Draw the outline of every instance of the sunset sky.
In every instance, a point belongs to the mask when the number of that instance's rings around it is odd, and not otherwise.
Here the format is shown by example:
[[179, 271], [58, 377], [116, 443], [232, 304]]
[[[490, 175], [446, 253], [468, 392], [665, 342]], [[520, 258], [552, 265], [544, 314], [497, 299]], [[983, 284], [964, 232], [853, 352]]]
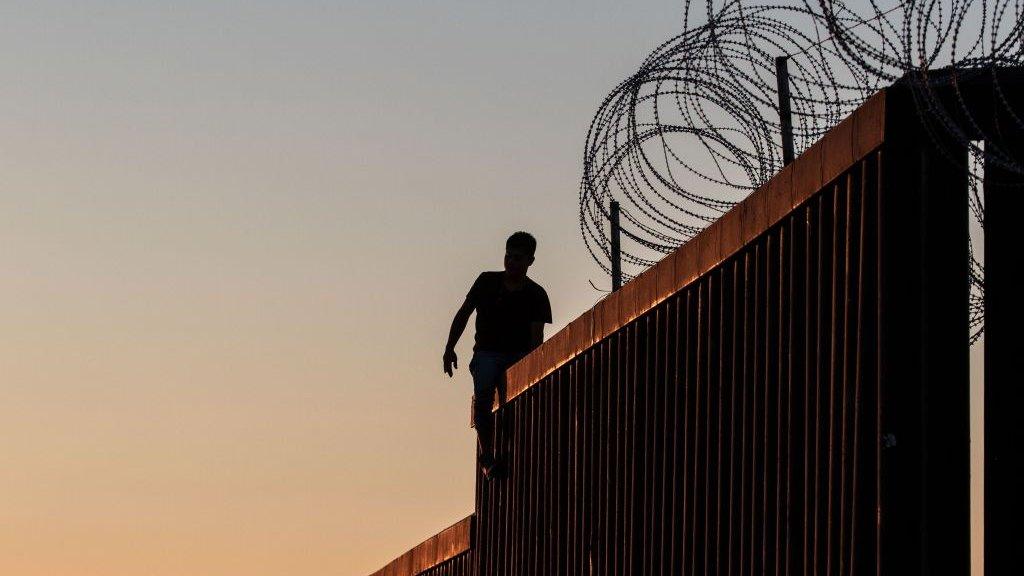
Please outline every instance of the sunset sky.
[[587, 283], [608, 284], [582, 247], [577, 220], [580, 161], [587, 124], [603, 97], [649, 50], [678, 30], [678, 1], [594, 1], [154, 2], [36, 2], [0, 6], [0, 68], [4, 81], [0, 121], [0, 382], [0, 573], [21, 576], [362, 575], [472, 511], [474, 435], [468, 424], [470, 334], [459, 347], [464, 367], [452, 381], [441, 373], [441, 355], [451, 317], [479, 270], [500, 268], [504, 238], [517, 228], [532, 231], [541, 244], [532, 276], [549, 290], [557, 329], [600, 297]]
[[587, 283], [609, 284], [585, 251], [577, 221], [582, 149], [590, 118], [611, 88], [631, 73], [650, 50], [680, 30], [682, 1], [483, 0], [291, 2], [34, 0], [0, 5], [0, 262], [0, 574], [16, 576], [163, 576], [364, 575], [472, 511], [474, 434], [468, 426], [470, 333], [459, 346], [461, 369], [452, 381], [441, 373], [441, 355], [451, 317], [479, 270], [500, 268], [505, 236], [519, 228], [533, 232], [540, 243], [532, 277], [548, 289], [554, 313], [554, 332], [602, 296]]

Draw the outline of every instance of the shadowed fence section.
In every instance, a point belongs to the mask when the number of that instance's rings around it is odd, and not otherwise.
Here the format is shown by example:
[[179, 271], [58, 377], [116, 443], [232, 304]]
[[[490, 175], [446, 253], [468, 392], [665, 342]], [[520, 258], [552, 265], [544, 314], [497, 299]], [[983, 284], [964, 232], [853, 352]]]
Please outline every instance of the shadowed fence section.
[[879, 192], [885, 100], [881, 94], [700, 236], [603, 301], [509, 371], [509, 402], [501, 408], [500, 447], [512, 458], [509, 480], [479, 484], [479, 574], [847, 573], [875, 565], [879, 543], [879, 471], [878, 300]]
[[911, 92], [898, 84], [871, 99], [757, 191], [690, 242], [579, 317], [507, 372], [507, 402], [495, 406], [497, 444], [510, 463], [507, 479], [488, 481], [479, 476], [471, 548], [433, 564], [380, 574], [440, 574], [490, 576], [517, 574], [965, 574], [969, 573], [968, 256], [966, 151], [920, 128]]

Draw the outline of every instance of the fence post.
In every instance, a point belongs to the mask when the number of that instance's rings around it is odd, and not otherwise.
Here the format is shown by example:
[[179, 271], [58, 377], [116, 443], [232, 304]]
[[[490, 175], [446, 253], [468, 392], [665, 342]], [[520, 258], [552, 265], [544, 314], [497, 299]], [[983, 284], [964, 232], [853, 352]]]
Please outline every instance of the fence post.
[[613, 199], [610, 204], [610, 220], [612, 284], [613, 291], [620, 289], [622, 284], [621, 259], [620, 236], [619, 209], [619, 203]]
[[793, 162], [795, 156], [792, 127], [792, 120], [788, 65], [788, 56], [780, 56], [775, 59], [779, 105], [780, 125], [782, 144], [783, 165], [787, 165]]

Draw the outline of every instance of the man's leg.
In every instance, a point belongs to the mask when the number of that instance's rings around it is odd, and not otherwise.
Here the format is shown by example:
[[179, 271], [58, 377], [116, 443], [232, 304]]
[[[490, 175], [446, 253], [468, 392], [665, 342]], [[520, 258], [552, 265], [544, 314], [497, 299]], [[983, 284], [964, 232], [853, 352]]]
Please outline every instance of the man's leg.
[[474, 425], [477, 430], [480, 462], [481, 466], [486, 468], [493, 464], [494, 452], [494, 421], [492, 411], [496, 383], [501, 374], [500, 367], [495, 354], [476, 352], [470, 364], [470, 369], [474, 382]]
[[[497, 401], [499, 406], [504, 406], [508, 400], [507, 393], [507, 369], [520, 360], [525, 354], [511, 353], [503, 355], [500, 362], [498, 374], [496, 380], [496, 387]], [[502, 418], [502, 410], [499, 410], [494, 413], [494, 427], [498, 436], [503, 437], [511, 432], [508, 428], [508, 419]], [[494, 456], [498, 458], [498, 453]]]
[[495, 391], [499, 409], [493, 412], [492, 429], [491, 434], [493, 451], [493, 467], [492, 474], [496, 477], [501, 477], [508, 473], [508, 466], [507, 455], [502, 452], [502, 445], [506, 443], [499, 439], [507, 438], [511, 433], [509, 429], [509, 419], [503, 417], [504, 407], [507, 401], [507, 369], [521, 358], [521, 354], [508, 353], [499, 355], [496, 362]]
[[494, 449], [494, 459], [496, 464], [500, 462], [502, 456], [497, 445], [497, 437], [504, 437], [508, 434], [508, 430], [503, 427], [504, 419], [502, 417], [502, 411], [501, 407], [505, 404], [507, 399], [506, 380], [505, 371], [509, 365], [507, 361], [503, 361], [499, 366], [499, 371], [496, 380], [496, 386], [495, 391], [496, 399], [499, 409], [493, 412], [492, 429], [491, 437], [495, 440], [492, 446]]
[[481, 465], [487, 466], [493, 462], [493, 417], [491, 409], [494, 391], [490, 389], [476, 392], [474, 406], [474, 424], [477, 430], [479, 451]]

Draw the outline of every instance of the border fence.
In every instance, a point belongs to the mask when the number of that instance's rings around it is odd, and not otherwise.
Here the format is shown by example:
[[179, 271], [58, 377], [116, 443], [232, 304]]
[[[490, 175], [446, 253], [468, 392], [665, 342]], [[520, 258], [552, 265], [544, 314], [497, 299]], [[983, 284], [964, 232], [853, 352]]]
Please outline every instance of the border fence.
[[[475, 514], [415, 548], [376, 573], [382, 576], [546, 574], [970, 574], [970, 541], [967, 151], [922, 128], [909, 88], [898, 83], [872, 98], [758, 190], [694, 239], [580, 316], [507, 372], [507, 401], [496, 406], [498, 447], [510, 458], [508, 478], [489, 482], [478, 476]], [[992, 571], [1011, 562], [1012, 531], [1000, 528], [1021, 517], [1014, 470], [1020, 470], [1020, 387], [1007, 385], [1013, 331], [1022, 315], [1010, 278], [1024, 271], [1010, 235], [1024, 199], [1019, 188], [996, 189], [1001, 166], [986, 166], [986, 470], [986, 563]], [[1005, 141], [1024, 151], [1024, 135], [1004, 132]], [[1010, 86], [1024, 88], [1022, 71], [1010, 70]]]

